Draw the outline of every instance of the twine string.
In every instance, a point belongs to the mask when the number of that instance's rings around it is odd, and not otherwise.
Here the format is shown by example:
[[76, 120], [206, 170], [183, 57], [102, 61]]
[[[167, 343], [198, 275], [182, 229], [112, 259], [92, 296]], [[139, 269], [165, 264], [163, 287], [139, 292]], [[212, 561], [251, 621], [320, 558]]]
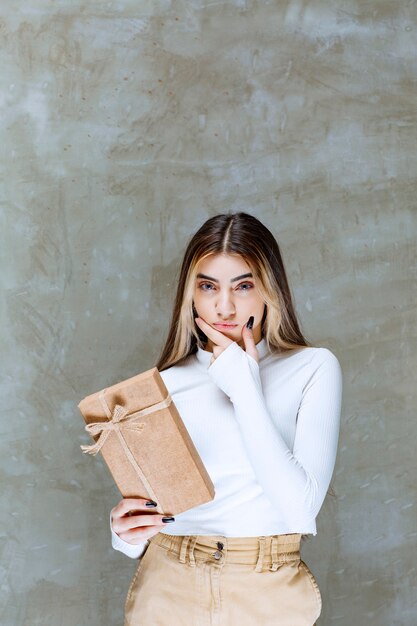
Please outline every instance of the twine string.
[[123, 435], [123, 431], [129, 431], [142, 432], [146, 425], [146, 422], [137, 422], [138, 419], [144, 416], [168, 407], [172, 403], [172, 399], [169, 394], [165, 399], [148, 407], [132, 413], [128, 414], [126, 407], [116, 404], [112, 414], [105, 397], [106, 388], [99, 393], [99, 399], [108, 418], [107, 422], [97, 422], [86, 424], [85, 429], [91, 436], [99, 435], [99, 439], [93, 444], [80, 446], [83, 452], [94, 455], [98, 453], [106, 441], [111, 432], [115, 432], [118, 437], [124, 451], [133, 468], [147, 491], [150, 498], [157, 502], [158, 508], [162, 510], [157, 497], [145, 475], [133, 455]]

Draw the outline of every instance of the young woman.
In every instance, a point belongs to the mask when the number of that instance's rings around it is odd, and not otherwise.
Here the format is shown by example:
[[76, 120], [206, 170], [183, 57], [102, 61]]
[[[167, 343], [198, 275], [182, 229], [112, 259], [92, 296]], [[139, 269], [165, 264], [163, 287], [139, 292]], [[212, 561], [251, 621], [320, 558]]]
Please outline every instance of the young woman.
[[278, 243], [268, 229], [254, 216], [242, 212], [217, 215], [205, 222], [190, 240], [184, 253], [168, 338], [156, 365], [214, 484], [215, 499], [170, 518], [152, 512], [152, 502], [139, 498], [123, 499], [111, 510], [112, 547], [140, 560], [125, 602], [125, 626], [184, 626], [205, 625], [228, 626], [313, 626], [321, 613], [322, 601], [317, 581], [301, 557], [300, 544], [308, 534], [316, 535], [316, 518], [322, 506], [333, 472], [337, 453], [342, 391], [342, 372], [336, 356], [327, 348], [310, 346], [300, 331]]

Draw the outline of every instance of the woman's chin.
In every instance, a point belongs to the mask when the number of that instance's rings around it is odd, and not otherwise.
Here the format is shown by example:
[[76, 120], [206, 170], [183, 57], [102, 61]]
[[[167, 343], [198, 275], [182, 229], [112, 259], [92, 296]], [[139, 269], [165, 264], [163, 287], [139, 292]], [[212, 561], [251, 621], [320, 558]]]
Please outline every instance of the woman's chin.
[[224, 335], [234, 340], [238, 337], [240, 336], [239, 329], [239, 327], [238, 327], [231, 329], [222, 329], [217, 327], [216, 329]]

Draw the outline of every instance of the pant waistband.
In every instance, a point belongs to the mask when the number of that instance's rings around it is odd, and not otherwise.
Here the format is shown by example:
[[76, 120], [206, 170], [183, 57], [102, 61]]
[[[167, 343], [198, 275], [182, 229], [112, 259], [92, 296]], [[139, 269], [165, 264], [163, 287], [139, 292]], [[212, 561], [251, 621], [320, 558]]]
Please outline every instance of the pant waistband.
[[189, 536], [175, 535], [160, 532], [150, 538], [150, 541], [166, 549], [172, 554], [176, 555], [181, 563], [188, 563], [192, 567], [196, 565], [196, 561], [210, 561], [221, 566], [227, 563], [252, 565], [257, 572], [262, 572], [264, 567], [275, 572], [281, 564], [291, 561], [299, 560], [301, 556], [300, 552], [301, 534], [297, 533], [252, 537], [231, 537], [208, 535], [193, 535]]

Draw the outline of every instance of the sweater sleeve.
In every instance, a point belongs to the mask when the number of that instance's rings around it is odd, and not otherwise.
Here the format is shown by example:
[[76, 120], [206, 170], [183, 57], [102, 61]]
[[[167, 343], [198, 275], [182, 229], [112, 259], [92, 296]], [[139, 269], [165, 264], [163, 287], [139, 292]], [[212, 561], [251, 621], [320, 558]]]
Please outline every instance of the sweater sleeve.
[[119, 537], [112, 527], [111, 514], [110, 515], [110, 524], [112, 547], [117, 550], [123, 553], [127, 556], [131, 558], [136, 558], [138, 559], [142, 557], [149, 542], [148, 540], [139, 544], [131, 544], [125, 541]]
[[[317, 348], [310, 362], [311, 373], [303, 389], [297, 415], [297, 421], [293, 450], [289, 449], [269, 414], [263, 394], [259, 366], [256, 360], [234, 341], [222, 352], [208, 368], [208, 374], [220, 389], [228, 395], [234, 406], [235, 416], [240, 428], [246, 450], [258, 481], [272, 504], [285, 511], [288, 523], [296, 526], [303, 520], [314, 520], [322, 506], [333, 472], [336, 458], [339, 432], [342, 391], [342, 374], [339, 361], [328, 348]], [[279, 404], [279, 396], [273, 400]]]

